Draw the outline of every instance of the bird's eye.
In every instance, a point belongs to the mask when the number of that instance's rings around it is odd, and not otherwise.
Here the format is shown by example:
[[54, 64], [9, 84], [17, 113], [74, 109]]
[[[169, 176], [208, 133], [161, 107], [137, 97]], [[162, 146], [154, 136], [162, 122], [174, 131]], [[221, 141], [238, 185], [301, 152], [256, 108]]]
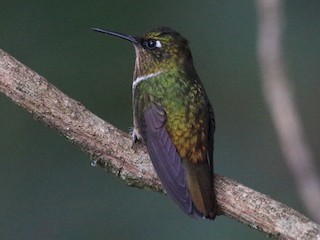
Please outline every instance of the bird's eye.
[[149, 39], [145, 41], [145, 45], [147, 48], [152, 50], [153, 49], [156, 47], [156, 41], [152, 39]]
[[162, 46], [159, 40], [149, 39], [144, 42], [145, 47], [151, 50], [156, 48], [160, 48]]

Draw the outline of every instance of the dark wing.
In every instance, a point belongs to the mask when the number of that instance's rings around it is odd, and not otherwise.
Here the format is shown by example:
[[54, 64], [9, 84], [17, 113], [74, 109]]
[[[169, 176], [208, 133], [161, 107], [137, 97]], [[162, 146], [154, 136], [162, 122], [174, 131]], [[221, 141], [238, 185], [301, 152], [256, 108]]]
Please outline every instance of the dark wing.
[[212, 193], [211, 193], [213, 197], [213, 206], [212, 211], [210, 214], [210, 218], [214, 219], [217, 213], [217, 206], [215, 193], [214, 186], [214, 177], [215, 179], [214, 172], [213, 152], [214, 150], [214, 140], [215, 122], [215, 118], [213, 109], [210, 103], [208, 103], [209, 105], [209, 127], [208, 146], [208, 155], [209, 163], [211, 171], [210, 172], [211, 176], [210, 177], [212, 182]]
[[172, 142], [168, 133], [165, 127], [165, 124], [167, 119], [165, 111], [163, 107], [153, 103], [149, 108], [145, 110], [143, 114], [144, 118], [142, 133], [150, 156], [154, 167], [167, 193], [180, 208], [186, 213], [194, 217], [202, 217], [202, 215], [195, 209], [186, 184], [185, 171], [181, 158], [177, 152], [176, 148]]
[[[215, 122], [215, 118], [213, 109], [210, 103], [208, 103], [209, 107], [209, 125], [208, 148], [208, 154], [209, 164], [212, 170], [211, 173], [213, 175], [214, 173], [213, 156], [214, 144], [214, 140]], [[212, 176], [211, 177], [213, 180], [214, 178], [214, 176]]]
[[209, 118], [208, 145], [208, 160], [210, 171], [210, 177], [212, 184], [211, 195], [212, 193], [212, 201], [213, 207], [212, 205], [212, 210], [209, 214], [209, 218], [210, 218], [214, 219], [217, 211], [217, 206], [215, 193], [214, 188], [214, 164], [213, 160], [214, 156], [213, 157], [214, 144], [214, 140], [215, 122], [215, 118], [213, 109], [210, 103], [208, 103], [209, 113]]

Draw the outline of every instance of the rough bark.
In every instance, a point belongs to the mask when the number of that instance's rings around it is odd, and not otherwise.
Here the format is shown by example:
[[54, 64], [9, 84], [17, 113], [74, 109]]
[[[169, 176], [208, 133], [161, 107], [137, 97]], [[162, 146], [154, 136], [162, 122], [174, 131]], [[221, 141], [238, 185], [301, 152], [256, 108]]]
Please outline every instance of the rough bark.
[[[149, 157], [144, 146], [140, 145], [131, 148], [131, 139], [129, 135], [122, 132], [110, 124], [97, 117], [78, 102], [70, 98], [48, 82], [42, 77], [0, 49], [0, 90], [20, 106], [28, 111], [37, 119], [66, 137], [90, 155], [103, 168], [114, 173], [128, 185], [141, 188], [146, 188], [161, 192], [163, 190], [150, 162]], [[221, 214], [231, 217], [252, 227], [260, 230], [271, 236], [281, 239], [320, 239], [320, 226], [298, 212], [271, 198], [242, 185], [231, 179], [216, 175], [215, 183], [218, 203]]]

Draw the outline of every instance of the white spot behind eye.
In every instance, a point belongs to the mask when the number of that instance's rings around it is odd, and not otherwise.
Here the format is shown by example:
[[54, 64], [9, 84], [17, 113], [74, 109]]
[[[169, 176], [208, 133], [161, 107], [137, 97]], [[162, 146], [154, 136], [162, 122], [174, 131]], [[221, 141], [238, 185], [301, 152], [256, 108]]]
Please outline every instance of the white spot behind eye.
[[156, 42], [156, 46], [157, 48], [161, 48], [162, 46], [161, 42], [158, 40]]

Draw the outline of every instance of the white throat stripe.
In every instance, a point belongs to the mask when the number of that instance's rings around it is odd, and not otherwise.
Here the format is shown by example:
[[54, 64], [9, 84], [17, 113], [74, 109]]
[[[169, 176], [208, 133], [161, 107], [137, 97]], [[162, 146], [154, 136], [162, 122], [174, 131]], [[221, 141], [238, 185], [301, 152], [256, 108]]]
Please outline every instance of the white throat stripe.
[[133, 91], [139, 83], [143, 81], [156, 76], [162, 73], [162, 71], [160, 71], [146, 75], [137, 77], [137, 78], [133, 81], [132, 86]]

